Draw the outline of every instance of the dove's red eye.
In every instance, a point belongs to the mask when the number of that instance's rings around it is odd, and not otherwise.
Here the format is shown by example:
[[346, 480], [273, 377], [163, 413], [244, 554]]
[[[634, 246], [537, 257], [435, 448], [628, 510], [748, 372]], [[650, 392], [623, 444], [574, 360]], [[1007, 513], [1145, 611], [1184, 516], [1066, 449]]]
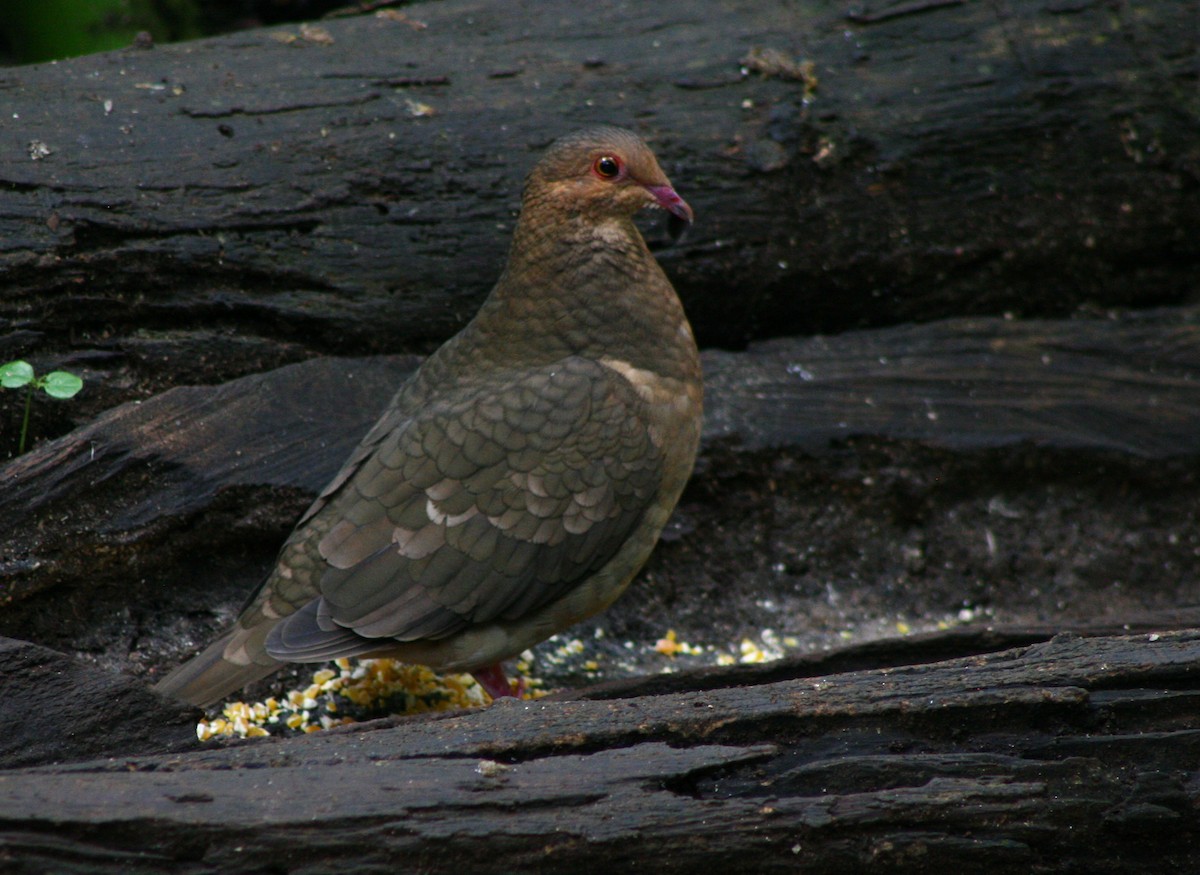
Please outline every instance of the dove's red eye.
[[602, 178], [611, 180], [615, 178], [619, 175], [621, 168], [620, 160], [615, 157], [607, 155], [596, 158], [593, 168], [595, 173]]

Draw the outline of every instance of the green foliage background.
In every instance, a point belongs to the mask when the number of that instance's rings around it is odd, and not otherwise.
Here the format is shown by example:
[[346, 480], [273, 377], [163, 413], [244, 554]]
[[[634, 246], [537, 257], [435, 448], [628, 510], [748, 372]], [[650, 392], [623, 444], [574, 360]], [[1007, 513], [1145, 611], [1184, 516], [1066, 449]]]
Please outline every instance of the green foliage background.
[[11, 63], [29, 63], [58, 59], [128, 46], [139, 32], [148, 31], [158, 43], [193, 38], [201, 35], [200, 12], [197, 0], [5, 0], [0, 18], [0, 32]]

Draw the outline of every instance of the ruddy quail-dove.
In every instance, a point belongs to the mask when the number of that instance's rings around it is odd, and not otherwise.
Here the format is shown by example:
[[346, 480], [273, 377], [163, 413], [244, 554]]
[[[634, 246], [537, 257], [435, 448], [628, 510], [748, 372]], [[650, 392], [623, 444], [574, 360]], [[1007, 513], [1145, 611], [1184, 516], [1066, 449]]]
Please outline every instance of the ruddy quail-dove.
[[409, 377], [343, 468], [308, 509], [280, 552], [276, 566], [226, 633], [155, 686], [159, 691], [203, 707], [291, 662], [319, 662], [347, 656], [389, 656], [441, 670], [471, 671], [493, 697], [513, 694], [499, 663], [611, 605], [648, 558], [692, 470], [700, 434], [703, 385], [697, 348], [679, 299], [631, 219], [644, 206], [664, 207], [675, 224], [691, 223], [692, 211], [673, 189], [647, 145], [635, 133], [597, 126], [553, 142], [528, 177], [506, 268], [475, 318]]

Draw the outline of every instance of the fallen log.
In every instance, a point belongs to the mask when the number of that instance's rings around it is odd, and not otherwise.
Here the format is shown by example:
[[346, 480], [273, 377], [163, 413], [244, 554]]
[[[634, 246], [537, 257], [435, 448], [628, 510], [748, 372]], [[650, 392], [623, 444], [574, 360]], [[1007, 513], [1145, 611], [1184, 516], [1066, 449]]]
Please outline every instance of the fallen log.
[[[842, 634], [885, 636], [899, 622], [925, 630], [958, 616], [1013, 623], [1062, 622], [1195, 603], [1197, 442], [1200, 431], [1200, 344], [1193, 323], [1162, 313], [1070, 323], [961, 320], [825, 338], [771, 341], [739, 354], [706, 353], [707, 421], [702, 461], [673, 524], [640, 583], [603, 618], [604, 640], [583, 629], [580, 637], [609, 648], [605, 665], [629, 663], [622, 641], [656, 639], [672, 626], [691, 640], [735, 643], [769, 628], [814, 649], [842, 641]], [[209, 638], [260, 579], [297, 516], [344, 459], [415, 358], [318, 359], [213, 387], [179, 387], [140, 404], [129, 404], [0, 468], [5, 488], [0, 495], [0, 632], [139, 674], [153, 672]], [[634, 659], [632, 672], [653, 667]]]
[[93, 872], [340, 871], [367, 873], [417, 867], [426, 872], [693, 870], [702, 865], [730, 872], [855, 871], [1001, 873], [1039, 871], [1139, 872], [1186, 871], [1199, 865], [1196, 709], [1200, 671], [1200, 631], [1092, 639], [1064, 636], [1031, 647], [925, 665], [733, 686], [662, 696], [630, 696], [602, 701], [505, 701], [481, 711], [367, 724], [288, 740], [267, 740], [190, 753], [123, 758], [0, 772], [0, 843], [7, 858], [27, 868]]
[[47, 648], [7, 638], [0, 639], [0, 769], [109, 756], [125, 756], [185, 749], [196, 746], [196, 710], [181, 703], [168, 701], [150, 691], [143, 681], [125, 674], [95, 669]]
[[705, 345], [739, 346], [754, 338], [974, 314], [1063, 315], [1084, 306], [1161, 305], [1189, 300], [1200, 250], [1191, 229], [1200, 223], [1198, 121], [1192, 101], [1191, 6], [1160, 0], [1129, 10], [1100, 1], [859, 5], [816, 0], [784, 7], [711, 2], [688, 6], [546, 3], [513, 8], [446, 0], [390, 13], [114, 53], [3, 71], [8, 147], [0, 152], [0, 360], [21, 356], [83, 368], [94, 378], [74, 409], [88, 415], [170, 385], [221, 381], [313, 356], [425, 351], [468, 319], [498, 273], [522, 182], [537, 150], [564, 129], [599, 120], [631, 124], [646, 133], [700, 218], [690, 238], [661, 254]]

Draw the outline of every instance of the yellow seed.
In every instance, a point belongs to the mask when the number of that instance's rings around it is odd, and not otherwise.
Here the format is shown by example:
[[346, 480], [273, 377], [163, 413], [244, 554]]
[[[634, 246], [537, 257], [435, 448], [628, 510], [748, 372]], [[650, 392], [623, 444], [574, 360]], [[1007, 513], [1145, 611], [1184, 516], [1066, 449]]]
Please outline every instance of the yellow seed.
[[669, 628], [664, 637], [657, 641], [654, 648], [658, 652], [670, 656], [674, 656], [681, 648], [677, 640], [675, 631]]

